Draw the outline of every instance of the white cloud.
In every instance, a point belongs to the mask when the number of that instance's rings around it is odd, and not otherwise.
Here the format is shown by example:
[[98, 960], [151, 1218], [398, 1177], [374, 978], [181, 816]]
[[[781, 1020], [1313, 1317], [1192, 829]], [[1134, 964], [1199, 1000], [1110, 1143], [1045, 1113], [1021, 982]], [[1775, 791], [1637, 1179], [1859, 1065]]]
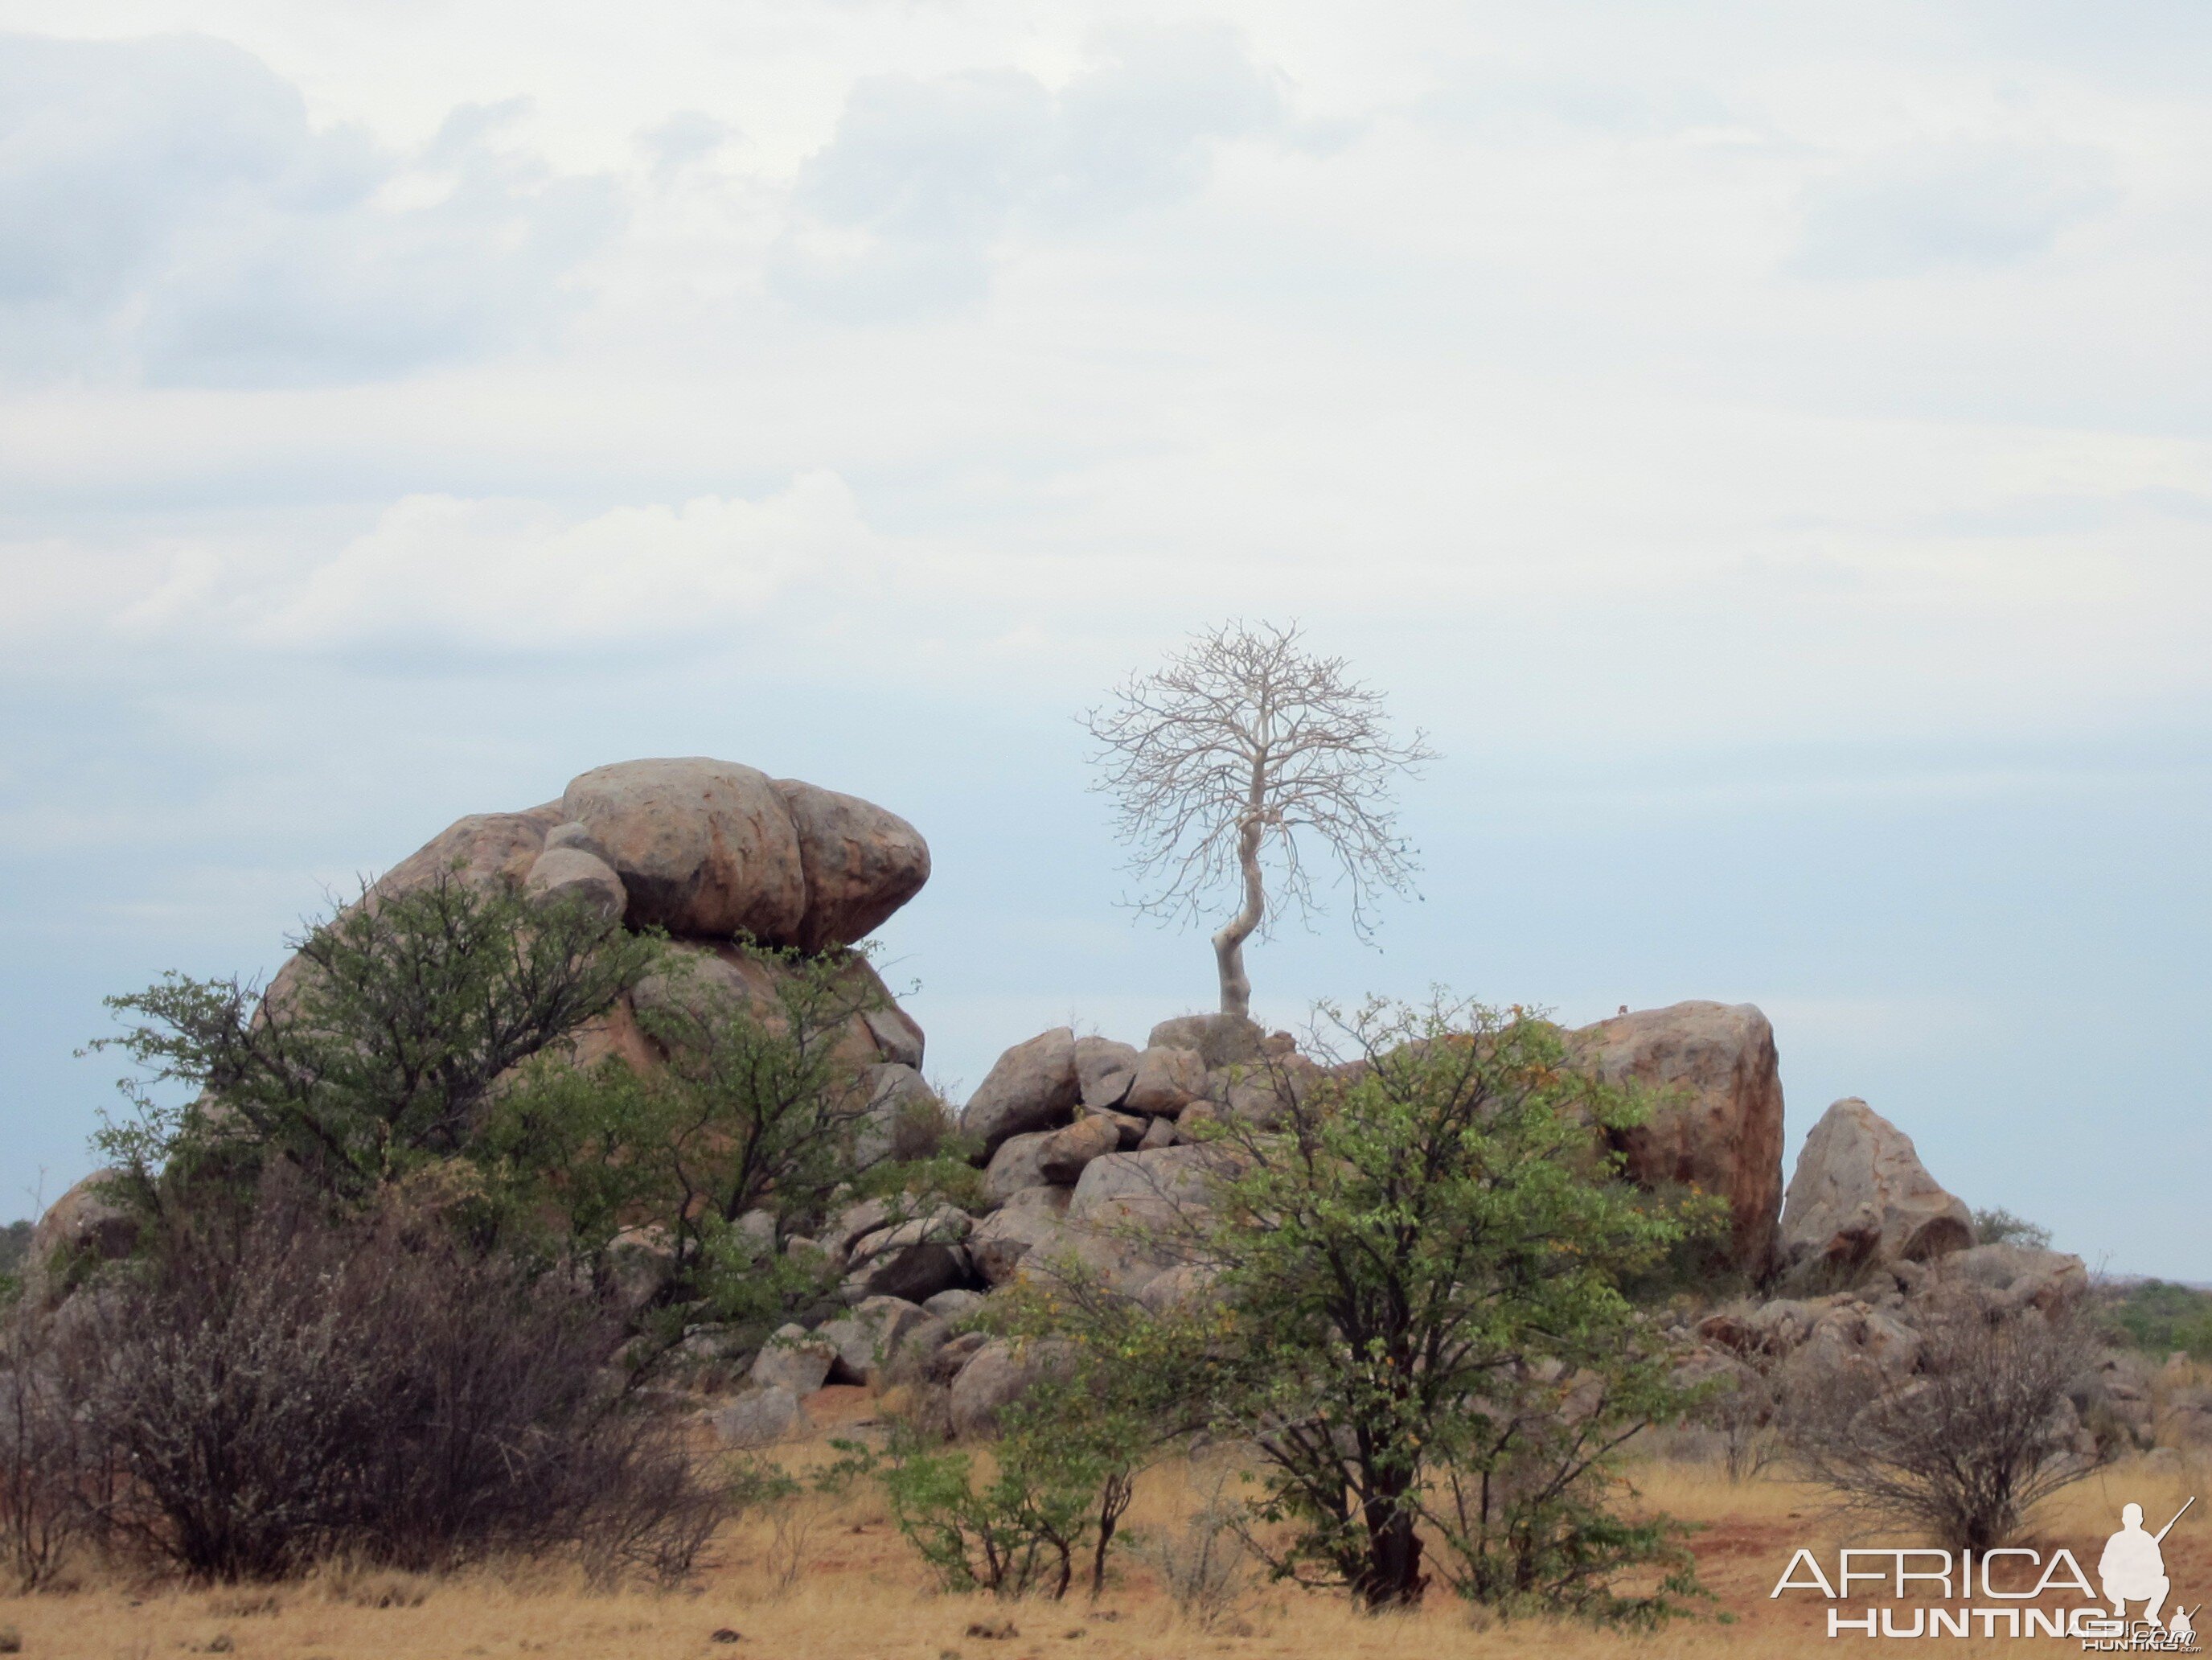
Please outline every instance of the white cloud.
[[149, 638], [208, 630], [258, 645], [283, 649], [433, 648], [540, 654], [713, 637], [801, 584], [835, 583], [866, 558], [872, 541], [841, 479], [817, 471], [757, 502], [706, 496], [678, 505], [621, 507], [582, 518], [531, 501], [418, 496], [398, 500], [336, 556], [302, 570], [278, 571], [204, 547], [179, 553], [161, 586], [122, 614], [125, 632]]
[[1281, 118], [1278, 90], [1232, 33], [1217, 27], [1122, 35], [1102, 61], [1053, 91], [1035, 76], [1012, 69], [972, 70], [930, 78], [899, 75], [869, 77], [854, 87], [831, 143], [805, 163], [792, 196], [792, 222], [769, 256], [769, 279], [781, 295], [807, 308], [857, 319], [927, 316], [957, 308], [985, 295], [1000, 240], [1017, 232], [1066, 231], [1184, 197], [1205, 181], [1210, 142], [1264, 129]]
[[269, 386], [372, 380], [526, 340], [558, 310], [567, 274], [612, 226], [615, 204], [603, 182], [552, 177], [539, 161], [502, 147], [498, 129], [516, 107], [458, 109], [430, 143], [407, 156], [391, 154], [357, 125], [313, 125], [298, 89], [237, 46], [194, 36], [90, 43], [0, 35], [0, 365], [21, 374], [137, 375], [156, 385]]
[[2113, 206], [2118, 199], [2110, 158], [2087, 146], [1963, 140], [1909, 145], [1867, 157], [1812, 190], [1795, 264], [1798, 270], [1815, 276], [1888, 277], [1917, 276], [1949, 268], [2001, 267], [2048, 252], [2068, 229]]

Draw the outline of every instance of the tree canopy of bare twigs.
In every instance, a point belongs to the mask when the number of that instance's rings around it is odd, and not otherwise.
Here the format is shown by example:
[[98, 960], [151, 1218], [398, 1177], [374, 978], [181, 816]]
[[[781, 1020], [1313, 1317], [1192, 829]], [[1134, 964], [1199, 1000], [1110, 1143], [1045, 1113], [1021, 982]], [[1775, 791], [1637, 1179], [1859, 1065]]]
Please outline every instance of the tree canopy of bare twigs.
[[1928, 1331], [1918, 1376], [1887, 1379], [1861, 1368], [1824, 1374], [1796, 1393], [1789, 1406], [1786, 1433], [1801, 1474], [1835, 1492], [1848, 1506], [1917, 1523], [1945, 1546], [1984, 1551], [2010, 1541], [2035, 1504], [2094, 1469], [2102, 1454], [2081, 1446], [2069, 1389], [2094, 1369], [2100, 1350], [2096, 1332], [2080, 1310], [2031, 1310], [1994, 1323], [1976, 1309], [1958, 1310]]
[[1249, 984], [1242, 959], [1244, 942], [1285, 911], [1316, 912], [1312, 853], [1349, 889], [1352, 927], [1363, 941], [1371, 935], [1373, 902], [1380, 893], [1410, 894], [1418, 866], [1411, 844], [1399, 832], [1392, 786], [1435, 756], [1418, 730], [1405, 742], [1392, 736], [1381, 694], [1351, 678], [1345, 660], [1306, 651], [1299, 627], [1229, 622], [1195, 636], [1162, 667], [1127, 678], [1111, 702], [1088, 712], [1083, 721], [1097, 745], [1097, 788], [1116, 798], [1116, 834], [1132, 850], [1130, 869], [1147, 891], [1133, 903], [1151, 915], [1196, 919], [1221, 889], [1241, 891], [1241, 908], [1213, 934], [1223, 1013], [1249, 1015]]

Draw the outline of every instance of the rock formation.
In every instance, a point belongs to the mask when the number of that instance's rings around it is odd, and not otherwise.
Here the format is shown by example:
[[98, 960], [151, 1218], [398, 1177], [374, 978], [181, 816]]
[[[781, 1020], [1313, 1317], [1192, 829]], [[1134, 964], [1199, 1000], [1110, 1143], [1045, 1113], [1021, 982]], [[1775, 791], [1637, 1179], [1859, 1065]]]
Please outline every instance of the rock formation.
[[988, 1073], [964, 1110], [961, 1122], [964, 1133], [978, 1140], [985, 1158], [994, 1154], [1004, 1142], [1017, 1135], [1058, 1128], [1068, 1123], [1082, 1096], [1076, 1065], [1076, 1041], [1072, 1028], [1052, 1029], [1006, 1051]]
[[128, 1256], [137, 1243], [138, 1225], [129, 1212], [107, 1196], [105, 1185], [120, 1172], [106, 1169], [94, 1171], [66, 1191], [41, 1213], [33, 1231], [24, 1260], [24, 1292], [33, 1302], [48, 1302], [62, 1294], [55, 1276], [70, 1262], [112, 1261]]
[[1923, 1262], [1973, 1245], [1971, 1215], [1964, 1203], [1942, 1188], [1922, 1164], [1911, 1138], [1855, 1097], [1833, 1103], [1808, 1134], [1790, 1181], [1783, 1208], [1779, 1239], [1784, 1267], [1795, 1274], [1843, 1274], [1870, 1264]]
[[[572, 1040], [569, 1056], [581, 1064], [617, 1055], [641, 1067], [658, 1063], [635, 1016], [656, 999], [680, 996], [737, 1001], [773, 1016], [777, 968], [740, 952], [738, 938], [812, 952], [857, 943], [921, 889], [931, 870], [927, 846], [911, 824], [872, 803], [796, 780], [776, 780], [734, 763], [695, 758], [629, 761], [595, 769], [571, 781], [560, 800], [523, 812], [475, 814], [459, 819], [387, 871], [360, 903], [412, 891], [449, 875], [472, 885], [504, 883], [532, 897], [581, 899], [633, 929], [659, 926], [674, 937], [675, 969], [650, 977]], [[896, 1151], [903, 1122], [928, 1092], [920, 1078], [925, 1037], [863, 959], [845, 970], [872, 989], [882, 1006], [852, 1019], [838, 1046], [846, 1063], [869, 1073], [875, 1147]], [[34, 1278], [61, 1248], [111, 1256], [130, 1250], [129, 1218], [94, 1191], [104, 1172], [81, 1183], [47, 1210], [33, 1238], [31, 1270]], [[269, 996], [280, 1003], [306, 967], [295, 957], [272, 979]], [[898, 1268], [886, 1262], [866, 1271], [891, 1278]]]
[[[1010, 1343], [975, 1328], [990, 1292], [1073, 1261], [1110, 1288], [1158, 1310], [1212, 1295], [1215, 1271], [1186, 1245], [1235, 1151], [1189, 1139], [1201, 1119], [1270, 1125], [1327, 1074], [1288, 1037], [1239, 1018], [1207, 1014], [1160, 1022], [1142, 1047], [1056, 1027], [1006, 1049], [967, 1103], [961, 1122], [985, 1171], [975, 1211], [875, 1198], [849, 1204], [786, 1250], [815, 1254], [842, 1295], [749, 1357], [748, 1389], [708, 1420], [727, 1442], [759, 1446], [805, 1428], [805, 1397], [829, 1383], [908, 1390], [955, 1431], [984, 1433], [1035, 1379], [1065, 1368], [1059, 1345]], [[1772, 1028], [1755, 1006], [1686, 1002], [1596, 1023], [1568, 1035], [1577, 1062], [1654, 1096], [1649, 1120], [1613, 1137], [1631, 1178], [1650, 1188], [1690, 1187], [1727, 1199], [1734, 1215], [1729, 1259], [1756, 1280], [1780, 1269], [1799, 1294], [1723, 1310], [1682, 1336], [1702, 1347], [1687, 1369], [1768, 1381], [1791, 1367], [1909, 1377], [1921, 1361], [1920, 1313], [1964, 1299], [1992, 1319], [2049, 1314], [2083, 1292], [2079, 1258], [1998, 1245], [1975, 1250], [1966, 1208], [1928, 1175], [1908, 1138], [1857, 1099], [1836, 1103], [1809, 1136], [1784, 1199], [1782, 1183], [1783, 1096]], [[461, 818], [385, 875], [364, 903], [457, 873], [467, 883], [507, 883], [530, 897], [582, 902], [633, 929], [659, 927], [673, 937], [672, 959], [572, 1043], [572, 1058], [658, 1064], [645, 1025], [668, 1000], [709, 1000], [774, 1012], [779, 968], [738, 948], [742, 939], [812, 953], [858, 942], [918, 891], [929, 875], [929, 849], [910, 824], [867, 801], [730, 763], [696, 758], [626, 762], [585, 772], [546, 806]], [[937, 1106], [921, 1076], [923, 1033], [873, 981], [883, 1006], [848, 1023], [836, 1051], [869, 1091], [862, 1158], [922, 1156], [914, 1134]], [[129, 1251], [131, 1219], [97, 1192], [95, 1177], [51, 1207], [34, 1235], [32, 1264]], [[667, 1272], [668, 1243], [644, 1229], [619, 1239], [611, 1258], [625, 1301], [642, 1306]], [[2115, 1375], [2098, 1386], [2122, 1418], [2149, 1412], [2142, 1380]], [[738, 1224], [774, 1243], [775, 1219], [758, 1212]], [[728, 1336], [702, 1328], [708, 1349]]]
[[[910, 824], [870, 802], [795, 780], [775, 780], [739, 763], [699, 758], [633, 760], [596, 768], [573, 780], [559, 800], [521, 812], [464, 817], [391, 869], [370, 888], [366, 901], [419, 887], [451, 872], [467, 883], [506, 882], [534, 897], [581, 898], [635, 929], [660, 927], [676, 940], [673, 970], [650, 977], [571, 1044], [571, 1058], [585, 1064], [613, 1054], [645, 1067], [655, 1058], [637, 1027], [636, 1011], [676, 995], [742, 1002], [764, 1015], [774, 1013], [775, 968], [742, 953], [738, 940], [814, 952], [857, 943], [921, 889], [931, 870], [927, 846]], [[888, 1151], [921, 1086], [924, 1035], [863, 961], [847, 970], [873, 989], [883, 1006], [854, 1018], [839, 1047], [848, 1065], [904, 1069], [872, 1074], [879, 1144]], [[296, 958], [279, 971], [271, 990], [275, 996], [300, 972]]]
[[1784, 1100], [1772, 1028], [1759, 1008], [1693, 1000], [1601, 1021], [1571, 1034], [1575, 1046], [1611, 1083], [1633, 1082], [1652, 1091], [1656, 1100], [1647, 1122], [1615, 1137], [1631, 1178], [1649, 1188], [1678, 1183], [1725, 1198], [1733, 1210], [1730, 1260], [1757, 1278], [1771, 1262], [1783, 1189]]
[[872, 803], [796, 780], [776, 780], [743, 764], [697, 757], [628, 761], [592, 769], [570, 782], [560, 800], [524, 812], [465, 817], [388, 872], [371, 892], [400, 892], [458, 866], [464, 880], [506, 879], [539, 891], [586, 891], [622, 898], [624, 921], [634, 929], [657, 925], [679, 939], [726, 940], [744, 934], [760, 943], [815, 952], [858, 942], [920, 891], [931, 873], [928, 847], [911, 824]]

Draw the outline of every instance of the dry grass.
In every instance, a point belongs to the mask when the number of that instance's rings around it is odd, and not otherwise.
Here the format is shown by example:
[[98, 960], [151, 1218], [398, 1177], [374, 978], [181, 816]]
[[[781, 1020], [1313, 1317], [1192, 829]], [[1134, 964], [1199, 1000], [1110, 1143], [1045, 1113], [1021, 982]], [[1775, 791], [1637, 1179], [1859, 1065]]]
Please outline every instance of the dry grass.
[[[717, 1543], [717, 1561], [693, 1591], [593, 1593], [573, 1576], [527, 1567], [430, 1580], [376, 1572], [332, 1572], [276, 1590], [106, 1585], [0, 1602], [0, 1623], [21, 1631], [23, 1655], [125, 1660], [221, 1652], [261, 1660], [433, 1660], [526, 1655], [588, 1660], [664, 1660], [734, 1654], [788, 1660], [1182, 1660], [1215, 1656], [1264, 1660], [1595, 1660], [1595, 1657], [1833, 1656], [1816, 1598], [1766, 1596], [1795, 1547], [1807, 1543], [1830, 1561], [1844, 1529], [1810, 1490], [1772, 1479], [1730, 1486], [1709, 1467], [1653, 1462], [1638, 1471], [1644, 1501], [1704, 1525], [1694, 1542], [1705, 1582], [1735, 1621], [1686, 1621], [1649, 1639], [1534, 1621], [1481, 1629], [1446, 1596], [1413, 1615], [1370, 1620], [1340, 1599], [1264, 1587], [1237, 1622], [1209, 1633], [1185, 1627], [1133, 1558], [1102, 1603], [1012, 1603], [936, 1595], [872, 1495], [812, 1501], [803, 1527], [785, 1517], [749, 1517]], [[2055, 1499], [2036, 1520], [2044, 1544], [2068, 1544], [2089, 1564], [2126, 1500], [2163, 1519], [2192, 1491], [2212, 1496], [2212, 1470], [2202, 1456], [2178, 1471], [2128, 1463], [2096, 1475]], [[2212, 1519], [2168, 1540], [2168, 1568], [2185, 1601], [2212, 1597]], [[1151, 1475], [1130, 1515], [1133, 1526], [1171, 1521], [1192, 1501], [1181, 1470]], [[1947, 1655], [2012, 1652], [2009, 1643], [1946, 1639]], [[794, 1450], [792, 1463], [811, 1466], [832, 1455], [819, 1442]], [[974, 1637], [969, 1627], [1012, 1620], [1012, 1638]], [[862, 1402], [830, 1402], [848, 1419]]]

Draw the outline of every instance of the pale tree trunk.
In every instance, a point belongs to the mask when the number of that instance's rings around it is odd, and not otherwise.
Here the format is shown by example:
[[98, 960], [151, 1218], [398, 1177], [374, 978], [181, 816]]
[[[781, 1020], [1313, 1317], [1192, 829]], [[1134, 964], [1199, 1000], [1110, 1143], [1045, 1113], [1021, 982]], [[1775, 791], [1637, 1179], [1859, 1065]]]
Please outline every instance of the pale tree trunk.
[[[1264, 915], [1264, 893], [1259, 854], [1265, 818], [1256, 808], [1245, 818], [1239, 831], [1239, 861], [1243, 878], [1244, 898], [1241, 910], [1212, 939], [1218, 959], [1221, 1014], [1249, 1018], [1250, 985], [1243, 967], [1243, 947]], [[1260, 795], [1260, 783], [1255, 780], [1254, 794]]]

